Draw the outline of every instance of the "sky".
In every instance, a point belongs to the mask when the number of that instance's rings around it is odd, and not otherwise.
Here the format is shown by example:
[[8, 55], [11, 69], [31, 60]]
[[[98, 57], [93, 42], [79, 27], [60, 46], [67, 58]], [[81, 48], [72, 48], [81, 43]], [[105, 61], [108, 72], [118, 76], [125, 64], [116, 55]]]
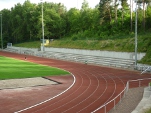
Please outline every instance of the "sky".
[[[68, 10], [73, 7], [75, 7], [79, 9], [80, 9], [83, 2], [83, 0], [43, 0], [43, 2], [46, 1], [46, 2], [61, 3], [65, 5], [63, 6], [66, 6]], [[10, 9], [12, 8], [10, 7], [14, 7], [15, 4], [20, 3], [22, 4], [26, 1], [24, 0], [0, 0], [0, 10], [5, 9], [3, 8]], [[98, 4], [100, 0], [87, 0], [87, 2], [88, 2], [90, 7], [93, 8]], [[31, 3], [36, 3], [37, 4], [41, 2], [41, 0], [30, 0]]]

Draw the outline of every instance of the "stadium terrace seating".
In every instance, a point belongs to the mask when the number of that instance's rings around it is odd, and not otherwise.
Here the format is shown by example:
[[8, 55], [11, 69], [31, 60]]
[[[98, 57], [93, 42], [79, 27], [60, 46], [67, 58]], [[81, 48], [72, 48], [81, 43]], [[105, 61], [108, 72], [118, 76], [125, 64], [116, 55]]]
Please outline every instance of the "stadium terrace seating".
[[37, 51], [29, 49], [22, 49], [6, 48], [5, 51], [13, 52], [21, 54], [31, 55], [41, 57], [57, 59], [69, 61], [78, 62], [88, 64], [101, 65], [120, 68], [125, 68], [134, 69], [134, 65], [135, 61], [131, 59], [125, 59], [109, 57], [97, 56], [87, 55], [77, 54], [67, 53], [59, 52], [47, 51], [43, 51], [45, 52], [39, 51], [37, 49]]

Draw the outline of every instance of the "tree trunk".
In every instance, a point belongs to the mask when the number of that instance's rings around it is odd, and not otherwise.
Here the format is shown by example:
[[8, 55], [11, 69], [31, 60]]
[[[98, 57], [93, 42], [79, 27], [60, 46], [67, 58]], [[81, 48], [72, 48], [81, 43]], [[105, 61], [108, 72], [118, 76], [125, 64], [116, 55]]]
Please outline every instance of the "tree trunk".
[[143, 29], [145, 32], [145, 4], [144, 0], [143, 1]]
[[132, 24], [133, 18], [133, 14], [132, 16], [133, 8], [133, 0], [130, 0], [130, 8], [131, 18], [130, 22], [131, 26], [131, 33], [133, 29], [133, 22]]
[[122, 30], [123, 28], [123, 24], [124, 16], [123, 12], [124, 14], [123, 9], [122, 7]]
[[115, 0], [114, 6], [115, 8], [115, 23], [117, 27], [117, 4], [116, 6], [117, 0]]

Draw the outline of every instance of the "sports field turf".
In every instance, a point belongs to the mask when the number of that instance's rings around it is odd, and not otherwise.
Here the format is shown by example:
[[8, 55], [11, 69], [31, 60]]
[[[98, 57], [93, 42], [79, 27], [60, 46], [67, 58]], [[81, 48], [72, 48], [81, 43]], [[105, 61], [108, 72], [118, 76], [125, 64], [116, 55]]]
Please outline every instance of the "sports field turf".
[[5, 58], [7, 57], [0, 56], [0, 79], [8, 79], [23, 78], [27, 78], [38, 77], [56, 75], [64, 75], [69, 74], [69, 73], [63, 70], [62, 70], [55, 68], [41, 65], [28, 62], [14, 59], [10, 58]]

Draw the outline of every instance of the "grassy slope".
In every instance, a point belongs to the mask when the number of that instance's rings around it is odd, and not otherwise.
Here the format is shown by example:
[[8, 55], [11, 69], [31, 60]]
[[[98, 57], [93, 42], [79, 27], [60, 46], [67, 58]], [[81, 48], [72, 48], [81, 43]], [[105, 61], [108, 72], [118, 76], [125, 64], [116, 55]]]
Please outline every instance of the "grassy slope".
[[151, 107], [149, 110], [145, 111], [145, 113], [151, 113]]
[[23, 61], [13, 59], [9, 58], [3, 57], [0, 56], [0, 79], [7, 79], [24, 78], [39, 77], [44, 76], [59, 75], [63, 75], [68, 74], [68, 72], [54, 68], [46, 66], [44, 66], [36, 64]]
[[[50, 43], [51, 44], [47, 47], [51, 47], [68, 48], [84, 49], [93, 50], [105, 50], [112, 51], [129, 52], [134, 52], [135, 46], [135, 42], [134, 35], [127, 35], [129, 36], [125, 36], [123, 37], [125, 38], [120, 38], [124, 36], [117, 36], [115, 36], [119, 38], [112, 37], [108, 37], [108, 40], [86, 40], [88, 39], [82, 40], [70, 40], [69, 38], [65, 38], [60, 40], [56, 40]], [[151, 64], [151, 33], [147, 33], [145, 34], [139, 34], [138, 37], [138, 52], [144, 52], [148, 53], [146, 55], [140, 62], [146, 64]], [[28, 47], [30, 48], [33, 47], [37, 48], [40, 44], [40, 43], [38, 40], [37, 42], [16, 44], [15, 46]]]

